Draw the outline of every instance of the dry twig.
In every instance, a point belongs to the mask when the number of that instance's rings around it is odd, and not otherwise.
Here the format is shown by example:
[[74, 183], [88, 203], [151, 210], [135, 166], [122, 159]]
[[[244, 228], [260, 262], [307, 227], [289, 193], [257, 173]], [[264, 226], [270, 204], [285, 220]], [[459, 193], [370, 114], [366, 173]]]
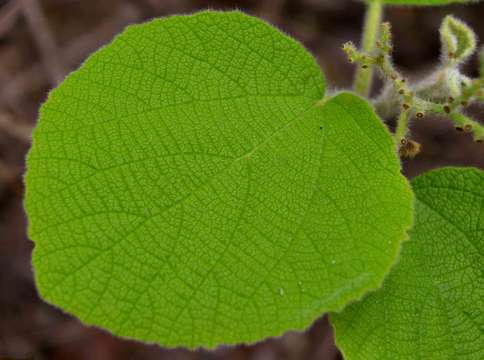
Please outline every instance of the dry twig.
[[[69, 45], [64, 48], [59, 50], [59, 54], [69, 69], [75, 67], [84, 59], [86, 55], [95, 50], [100, 46], [107, 42], [124, 27], [133, 22], [139, 21], [139, 14], [130, 6], [123, 6], [118, 12], [113, 14], [107, 21], [92, 31], [70, 41]], [[23, 95], [41, 87], [47, 82], [43, 64], [36, 64], [13, 78], [9, 81], [1, 88], [0, 99], [0, 105], [7, 104], [12, 107], [16, 107], [21, 101]]]
[[4, 36], [14, 24], [20, 14], [21, 6], [20, 1], [9, 1], [0, 11], [0, 37]]
[[31, 126], [15, 123], [9, 115], [3, 112], [0, 112], [0, 131], [6, 132], [7, 134], [24, 143], [29, 143], [31, 136], [32, 128]]
[[41, 6], [40, 5], [37, 0], [19, 0], [22, 6], [22, 10], [38, 48], [41, 54], [43, 66], [48, 74], [52, 85], [55, 85], [61, 81], [65, 74], [65, 70], [61, 62], [54, 39], [52, 35], [46, 18]]
[[54, 39], [51, 32], [46, 18], [41, 6], [37, 0], [20, 0], [22, 7], [22, 12], [26, 19], [33, 37], [42, 56], [42, 62], [52, 85], [58, 84], [63, 78], [65, 74], [65, 71], [60, 59]]
[[0, 161], [0, 182], [4, 183], [5, 184], [10, 184], [17, 177], [20, 172], [14, 170], [8, 166], [1, 159]]

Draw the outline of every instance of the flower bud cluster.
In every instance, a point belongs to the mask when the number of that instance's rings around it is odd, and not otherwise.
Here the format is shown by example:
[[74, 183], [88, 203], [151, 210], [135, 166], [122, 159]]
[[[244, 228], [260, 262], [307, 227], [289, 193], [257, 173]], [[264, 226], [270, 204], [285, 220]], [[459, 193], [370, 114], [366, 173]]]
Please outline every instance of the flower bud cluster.
[[460, 66], [474, 54], [477, 46], [476, 35], [466, 24], [452, 16], [447, 16], [443, 21], [440, 30], [442, 49], [441, 63], [437, 70], [417, 84], [411, 84], [395, 69], [392, 59], [393, 42], [390, 23], [382, 23], [379, 39], [376, 44], [376, 50], [370, 54], [359, 51], [353, 43], [349, 42], [343, 45], [343, 49], [351, 63], [357, 63], [364, 68], [374, 66], [379, 70], [386, 84], [381, 93], [373, 102], [377, 111], [383, 116], [398, 116], [397, 128], [395, 134], [395, 141], [398, 147], [400, 155], [404, 157], [414, 157], [421, 149], [420, 145], [409, 138], [409, 121], [413, 118], [422, 119], [427, 114], [435, 114], [442, 115], [453, 121], [457, 130], [472, 134], [474, 141], [479, 142], [484, 142], [484, 126], [463, 113], [471, 102], [484, 102], [484, 47], [480, 53], [480, 77], [472, 79], [461, 73]]

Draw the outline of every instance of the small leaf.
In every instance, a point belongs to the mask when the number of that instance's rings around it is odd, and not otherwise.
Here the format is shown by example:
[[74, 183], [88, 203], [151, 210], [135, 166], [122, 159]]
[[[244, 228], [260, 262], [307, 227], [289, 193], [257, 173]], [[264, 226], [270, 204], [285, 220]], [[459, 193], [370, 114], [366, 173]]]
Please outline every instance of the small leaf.
[[304, 329], [325, 311], [341, 309], [350, 301], [379, 286], [397, 254], [412, 220], [412, 192], [401, 173], [391, 136], [367, 102], [346, 92], [323, 102], [325, 82], [315, 61], [298, 43], [258, 19], [239, 13], [204, 12], [188, 16], [176, 16], [131, 27], [94, 55], [52, 92], [41, 110], [40, 122], [34, 134], [26, 178], [26, 208], [29, 219], [29, 234], [35, 243], [33, 259], [37, 285], [43, 298], [85, 321], [120, 335], [170, 346], [212, 346], [256, 341], [294, 329]]
[[480, 360], [484, 358], [483, 336], [484, 316], [483, 258], [484, 246], [484, 171], [470, 168], [447, 168], [428, 173], [413, 180], [412, 184], [416, 195], [416, 224], [410, 235], [410, 241], [405, 243], [398, 264], [385, 281], [381, 289], [369, 295], [359, 302], [351, 305], [341, 313], [331, 315], [337, 343], [345, 355], [345, 360], [371, 359], [394, 360], [429, 359], [438, 360], [443, 359]]
[[473, 54], [476, 48], [476, 37], [472, 29], [462, 22], [454, 17], [449, 15], [444, 20], [441, 26], [440, 31], [444, 62], [452, 64], [459, 64], [465, 61], [470, 56]]

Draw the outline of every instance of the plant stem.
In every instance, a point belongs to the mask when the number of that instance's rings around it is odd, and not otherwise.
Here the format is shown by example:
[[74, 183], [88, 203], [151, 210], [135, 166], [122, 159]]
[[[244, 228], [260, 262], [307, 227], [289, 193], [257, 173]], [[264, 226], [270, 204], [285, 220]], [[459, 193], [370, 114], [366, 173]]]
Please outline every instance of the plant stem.
[[[383, 7], [381, 0], [370, 0], [365, 18], [362, 41], [362, 51], [366, 53], [371, 54], [375, 47], [376, 40], [380, 27], [382, 19]], [[363, 96], [368, 97], [369, 94], [373, 76], [373, 70], [372, 66], [368, 66], [368, 68], [358, 68], [354, 83], [354, 90], [359, 94]]]
[[403, 139], [404, 139], [407, 133], [408, 129], [409, 116], [409, 112], [406, 110], [401, 112], [397, 122], [397, 127], [394, 136], [395, 143], [397, 144]]

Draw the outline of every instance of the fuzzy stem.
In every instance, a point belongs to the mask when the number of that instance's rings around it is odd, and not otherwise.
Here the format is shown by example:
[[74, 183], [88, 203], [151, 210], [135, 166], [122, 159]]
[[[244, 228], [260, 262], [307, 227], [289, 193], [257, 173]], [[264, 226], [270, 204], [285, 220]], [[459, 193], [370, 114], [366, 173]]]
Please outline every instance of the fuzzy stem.
[[[376, 39], [381, 25], [383, 9], [383, 3], [379, 0], [373, 0], [368, 5], [367, 12], [365, 18], [362, 41], [362, 51], [366, 53], [371, 54], [375, 47]], [[357, 71], [354, 83], [354, 90], [359, 94], [368, 98], [372, 82], [373, 74], [373, 70], [372, 66], [370, 66], [366, 68], [361, 67]]]
[[457, 130], [462, 131], [469, 133], [473, 133], [474, 141], [479, 142], [484, 142], [484, 128], [481, 124], [474, 120], [461, 113], [456, 112], [449, 115], [455, 125]]
[[[422, 85], [412, 86], [395, 68], [391, 61], [392, 43], [390, 23], [381, 24], [379, 41], [375, 44], [378, 50], [370, 53], [358, 50], [353, 43], [348, 42], [343, 45], [343, 49], [351, 63], [357, 63], [364, 69], [374, 66], [378, 69], [386, 83], [384, 90], [378, 98], [373, 101], [377, 112], [394, 115], [399, 114], [394, 140], [402, 157], [412, 158], [420, 152], [421, 145], [408, 138], [408, 125], [413, 116], [424, 119], [425, 113], [442, 115], [454, 121], [457, 130], [472, 133], [475, 142], [484, 142], [484, 125], [462, 114], [462, 110], [471, 102], [480, 101], [484, 102], [484, 75], [476, 79], [471, 79], [461, 74], [455, 69], [455, 77], [449, 81], [447, 72], [454, 69], [445, 66], [432, 75]], [[455, 85], [455, 89], [451, 89], [452, 85]], [[456, 83], [449, 84], [452, 81]]]
[[400, 113], [397, 123], [397, 127], [394, 135], [394, 139], [396, 144], [399, 144], [400, 141], [405, 138], [406, 135], [408, 130], [409, 116], [409, 112], [406, 110]]

